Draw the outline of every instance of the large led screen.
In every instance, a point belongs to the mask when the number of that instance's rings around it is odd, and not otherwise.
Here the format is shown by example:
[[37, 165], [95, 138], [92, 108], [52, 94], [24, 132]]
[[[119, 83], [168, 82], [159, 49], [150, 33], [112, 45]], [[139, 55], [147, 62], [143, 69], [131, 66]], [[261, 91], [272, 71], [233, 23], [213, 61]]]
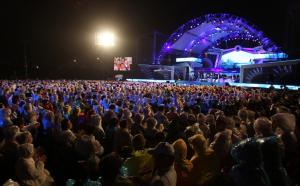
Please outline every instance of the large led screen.
[[131, 69], [132, 61], [132, 57], [114, 57], [114, 71], [130, 71]]

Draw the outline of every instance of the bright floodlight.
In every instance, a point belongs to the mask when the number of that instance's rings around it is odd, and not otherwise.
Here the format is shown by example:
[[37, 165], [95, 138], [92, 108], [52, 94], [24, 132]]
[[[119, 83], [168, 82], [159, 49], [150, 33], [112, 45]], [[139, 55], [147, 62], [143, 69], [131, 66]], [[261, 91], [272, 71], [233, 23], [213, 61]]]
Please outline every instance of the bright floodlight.
[[98, 45], [114, 45], [113, 40], [113, 34], [101, 33], [96, 33], [95, 36], [95, 44]]

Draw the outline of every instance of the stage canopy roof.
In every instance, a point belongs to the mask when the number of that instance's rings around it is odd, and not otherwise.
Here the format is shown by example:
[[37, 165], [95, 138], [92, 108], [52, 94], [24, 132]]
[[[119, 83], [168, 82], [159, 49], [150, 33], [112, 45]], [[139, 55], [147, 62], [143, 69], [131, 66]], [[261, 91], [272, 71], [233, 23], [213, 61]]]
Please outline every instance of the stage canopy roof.
[[164, 45], [157, 58], [156, 63], [159, 64], [163, 59], [166, 52], [182, 52], [187, 54], [191, 53], [199, 55], [201, 58], [201, 54], [218, 45], [224, 40], [235, 39], [239, 38], [244, 39], [252, 40], [261, 44], [267, 52], [281, 52], [279, 47], [278, 47], [256, 26], [252, 23], [244, 19], [237, 16], [227, 14], [223, 14], [210, 14], [199, 17], [188, 22], [177, 29], [168, 39]]

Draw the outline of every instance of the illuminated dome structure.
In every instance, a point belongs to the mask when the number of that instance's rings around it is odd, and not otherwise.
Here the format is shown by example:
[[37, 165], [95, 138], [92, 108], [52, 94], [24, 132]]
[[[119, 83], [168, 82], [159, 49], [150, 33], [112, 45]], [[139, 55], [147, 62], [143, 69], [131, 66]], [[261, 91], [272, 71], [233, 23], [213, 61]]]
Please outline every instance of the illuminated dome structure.
[[250, 22], [240, 17], [233, 15], [218, 13], [220, 14], [210, 14], [201, 16], [186, 23], [177, 29], [167, 40], [164, 44], [157, 58], [154, 63], [159, 65], [164, 59], [166, 52], [173, 53], [180, 53], [184, 55], [188, 56], [192, 54], [197, 56], [200, 58], [204, 58], [206, 53], [213, 49], [218, 47], [223, 41], [239, 39], [247, 40], [255, 42], [260, 49], [258, 54], [281, 53], [280, 48], [275, 45], [257, 26]]

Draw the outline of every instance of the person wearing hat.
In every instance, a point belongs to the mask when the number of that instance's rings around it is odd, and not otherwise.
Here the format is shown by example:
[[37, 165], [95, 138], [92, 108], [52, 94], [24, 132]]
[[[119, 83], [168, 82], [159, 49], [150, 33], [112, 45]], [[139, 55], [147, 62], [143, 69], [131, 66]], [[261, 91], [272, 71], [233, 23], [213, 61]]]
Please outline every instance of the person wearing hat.
[[167, 142], [160, 142], [155, 148], [148, 150], [148, 153], [153, 156], [156, 170], [153, 175], [151, 180], [150, 183], [142, 180], [137, 177], [130, 177], [128, 178], [133, 180], [137, 183], [142, 186], [176, 186], [177, 180], [177, 175], [173, 165], [175, 161], [175, 152], [173, 146]]
[[229, 120], [227, 117], [220, 115], [219, 115], [216, 120], [216, 128], [218, 132], [214, 137], [214, 140], [210, 143], [209, 148], [215, 151], [217, 154], [220, 160], [220, 167], [222, 168], [226, 166], [227, 166], [228, 160], [230, 156], [230, 151], [232, 144], [231, 136], [232, 134], [232, 130], [226, 129], [227, 126], [229, 122]]
[[199, 122], [198, 124], [195, 116], [196, 115], [191, 114], [189, 115], [188, 116], [188, 125], [190, 125], [186, 128], [185, 133], [187, 137], [188, 138], [193, 136], [197, 134], [202, 134], [203, 136], [203, 133], [200, 128], [199, 126]]
[[152, 177], [150, 184], [147, 186], [157, 186], [161, 185], [168, 186], [176, 186], [177, 179], [177, 175], [175, 170], [173, 164], [175, 160], [175, 153], [174, 149], [172, 145], [166, 142], [161, 142], [154, 148], [150, 150], [148, 150], [148, 153], [153, 156], [156, 169], [155, 173]]

